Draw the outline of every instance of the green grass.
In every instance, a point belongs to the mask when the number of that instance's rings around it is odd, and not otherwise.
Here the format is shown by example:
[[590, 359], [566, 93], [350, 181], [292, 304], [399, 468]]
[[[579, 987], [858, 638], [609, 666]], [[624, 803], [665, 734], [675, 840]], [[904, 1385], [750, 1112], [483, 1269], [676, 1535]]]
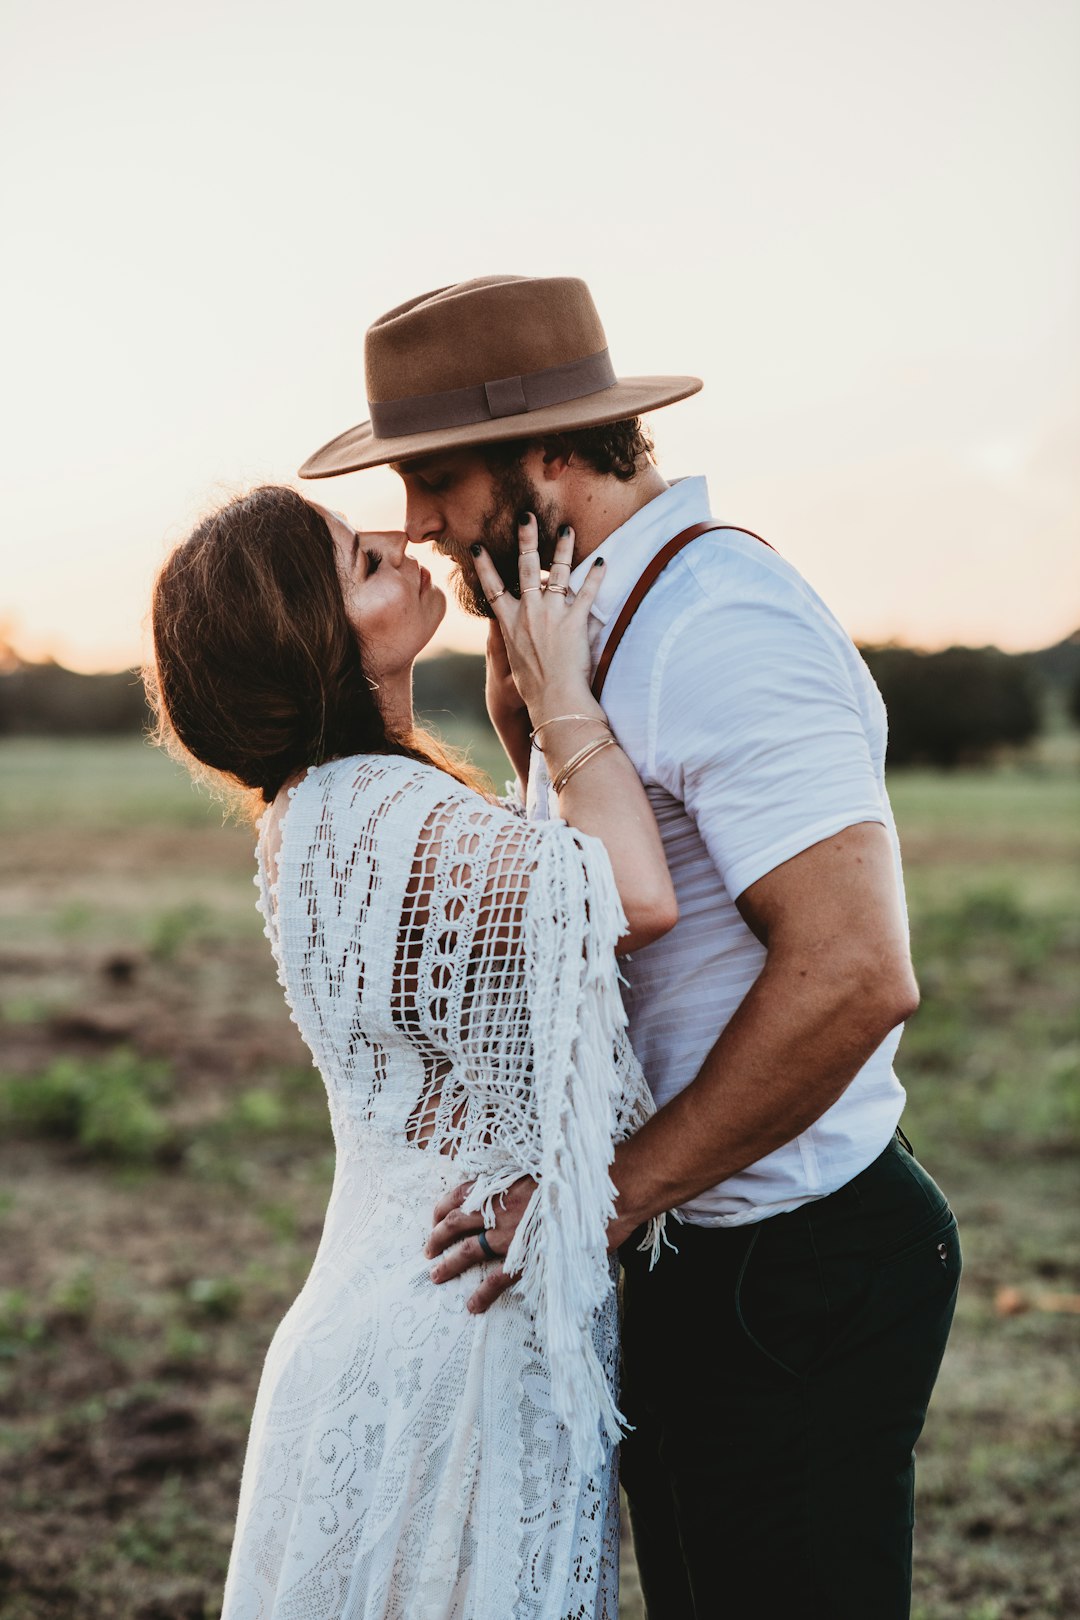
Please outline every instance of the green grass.
[[47, 738], [0, 739], [0, 833], [32, 826], [40, 830], [58, 828], [77, 835], [80, 827], [96, 831], [146, 827], [200, 827], [223, 820], [223, 807], [195, 785], [184, 769], [141, 738], [123, 737], [55, 741]]
[[[269, 1335], [306, 1275], [317, 1241], [334, 1161], [324, 1094], [285, 1011], [254, 902], [252, 837], [168, 759], [136, 739], [95, 742], [0, 741], [0, 951], [6, 975], [0, 997], [0, 1372], [0, 1581], [7, 1580], [4, 1620], [216, 1616], [251, 1402]], [[1075, 1385], [1080, 1319], [1051, 1305], [1080, 1291], [1080, 1225], [1075, 1218], [1080, 1126], [1080, 781], [1074, 733], [1034, 760], [996, 771], [896, 774], [889, 785], [902, 839], [922, 1008], [906, 1029], [897, 1066], [909, 1093], [906, 1128], [958, 1211], [966, 1261], [957, 1322], [919, 1454], [916, 1620], [1050, 1620], [1080, 1611], [1071, 1542], [1080, 1507]], [[506, 773], [492, 738], [442, 726], [501, 785]], [[632, 1567], [627, 1565], [623, 1620], [641, 1620]], [[1002, 1315], [1000, 1290], [1012, 1289], [1027, 1309]]]
[[165, 1064], [144, 1061], [128, 1048], [117, 1047], [104, 1057], [94, 1060], [57, 1058], [42, 1073], [28, 1076], [0, 1076], [0, 1123], [13, 1133], [76, 1142], [88, 1157], [133, 1164], [148, 1164], [163, 1155], [171, 1140], [170, 1126], [159, 1105], [169, 1088]]

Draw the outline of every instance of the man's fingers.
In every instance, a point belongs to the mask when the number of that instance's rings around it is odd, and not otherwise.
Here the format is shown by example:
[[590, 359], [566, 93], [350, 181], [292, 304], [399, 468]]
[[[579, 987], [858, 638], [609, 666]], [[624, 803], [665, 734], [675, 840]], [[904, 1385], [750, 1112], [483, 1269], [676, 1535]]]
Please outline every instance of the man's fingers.
[[436, 1224], [429, 1235], [424, 1251], [427, 1257], [432, 1258], [441, 1255], [450, 1248], [459, 1244], [467, 1236], [484, 1230], [481, 1216], [476, 1212], [465, 1214], [459, 1211], [451, 1211], [448, 1215]]
[[490, 1263], [491, 1257], [481, 1248], [478, 1236], [473, 1234], [452, 1245], [439, 1259], [438, 1264], [430, 1271], [431, 1281], [438, 1283], [444, 1283], [473, 1267]]
[[484, 1229], [482, 1217], [478, 1212], [464, 1212], [460, 1207], [472, 1188], [474, 1182], [466, 1182], [455, 1187], [438, 1201], [433, 1212], [433, 1227], [425, 1246], [424, 1252], [427, 1257], [432, 1258], [442, 1253], [450, 1246], [459, 1243], [466, 1234]]
[[436, 1223], [442, 1220], [453, 1210], [459, 1209], [475, 1185], [475, 1180], [469, 1180], [455, 1186], [441, 1197], [434, 1208], [433, 1219]]
[[509, 1274], [500, 1266], [488, 1274], [467, 1302], [467, 1309], [473, 1314], [484, 1314], [496, 1300], [514, 1284], [517, 1279]]

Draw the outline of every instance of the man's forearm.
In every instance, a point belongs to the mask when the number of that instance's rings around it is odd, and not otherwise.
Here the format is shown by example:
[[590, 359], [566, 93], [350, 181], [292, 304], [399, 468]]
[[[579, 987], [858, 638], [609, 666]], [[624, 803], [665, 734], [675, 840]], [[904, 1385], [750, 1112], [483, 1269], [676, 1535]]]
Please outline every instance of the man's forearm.
[[613, 1175], [619, 1193], [613, 1242], [621, 1242], [643, 1221], [683, 1203], [761, 1159], [807, 1129], [835, 1102], [890, 1030], [913, 1010], [902, 972], [892, 975], [831, 974], [823, 980], [794, 966], [767, 961], [760, 976], [706, 1058], [696, 1079], [634, 1136], [617, 1147]]

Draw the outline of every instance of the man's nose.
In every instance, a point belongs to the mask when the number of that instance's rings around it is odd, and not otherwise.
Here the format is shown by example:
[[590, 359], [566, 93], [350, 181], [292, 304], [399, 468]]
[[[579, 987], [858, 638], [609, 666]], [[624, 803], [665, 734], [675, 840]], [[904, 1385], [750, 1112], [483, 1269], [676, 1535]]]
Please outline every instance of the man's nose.
[[409, 542], [415, 544], [431, 543], [439, 539], [443, 532], [443, 524], [441, 516], [430, 502], [419, 499], [411, 494], [407, 497], [405, 523], [405, 534]]

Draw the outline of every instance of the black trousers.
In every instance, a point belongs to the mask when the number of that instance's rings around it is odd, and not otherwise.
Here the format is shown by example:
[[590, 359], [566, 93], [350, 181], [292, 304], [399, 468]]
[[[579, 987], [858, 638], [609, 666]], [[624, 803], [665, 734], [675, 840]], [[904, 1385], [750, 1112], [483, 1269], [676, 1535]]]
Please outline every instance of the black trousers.
[[634, 1430], [622, 1444], [622, 1474], [649, 1620], [908, 1620], [910, 1606], [915, 1443], [921, 1431], [950, 1328], [962, 1264], [955, 1220], [942, 1192], [905, 1146], [895, 1139], [872, 1165], [830, 1197], [747, 1227], [715, 1229], [668, 1223], [678, 1254], [665, 1249], [652, 1273], [632, 1238], [623, 1250], [623, 1409]]

